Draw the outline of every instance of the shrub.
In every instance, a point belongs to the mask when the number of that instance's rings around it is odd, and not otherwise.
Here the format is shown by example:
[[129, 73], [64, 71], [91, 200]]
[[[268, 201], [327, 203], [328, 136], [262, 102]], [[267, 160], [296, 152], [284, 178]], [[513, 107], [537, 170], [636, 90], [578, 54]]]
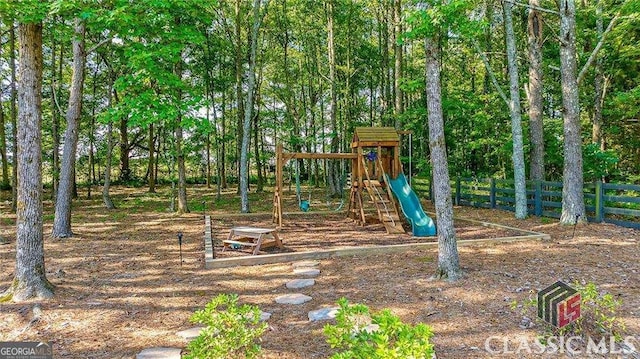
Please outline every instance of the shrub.
[[431, 358], [434, 352], [433, 345], [429, 342], [433, 334], [430, 327], [422, 323], [413, 326], [404, 323], [387, 309], [377, 313], [371, 314], [367, 306], [360, 304], [351, 305], [343, 298], [338, 301], [340, 308], [336, 316], [336, 325], [325, 325], [324, 330], [328, 342], [332, 348], [338, 348], [342, 351], [335, 354], [330, 358], [337, 359], [372, 359]]
[[205, 325], [199, 336], [187, 346], [188, 353], [184, 358], [199, 359], [206, 358], [210, 359], [243, 358], [255, 358], [259, 353], [261, 348], [257, 341], [267, 328], [267, 323], [260, 323], [260, 311], [257, 307], [245, 304], [238, 307], [238, 296], [234, 294], [220, 294], [205, 306], [203, 310], [196, 311], [191, 318], [192, 322]]

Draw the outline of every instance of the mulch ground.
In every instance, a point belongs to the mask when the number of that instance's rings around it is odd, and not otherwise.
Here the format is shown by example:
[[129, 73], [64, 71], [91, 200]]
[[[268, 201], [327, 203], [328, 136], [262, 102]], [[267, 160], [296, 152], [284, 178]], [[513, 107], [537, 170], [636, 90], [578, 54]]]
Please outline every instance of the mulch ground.
[[[106, 212], [97, 200], [78, 200], [73, 218], [75, 237], [61, 240], [45, 239], [47, 277], [56, 287], [56, 297], [49, 301], [5, 304], [0, 305], [0, 341], [30, 340], [54, 342], [55, 358], [131, 358], [142, 349], [153, 346], [187, 346], [175, 332], [191, 327], [189, 316], [219, 293], [238, 293], [241, 302], [258, 305], [262, 310], [273, 313], [262, 341], [262, 358], [325, 358], [333, 353], [322, 333], [323, 322], [308, 322], [306, 312], [335, 303], [341, 297], [370, 306], [374, 310], [388, 308], [408, 323], [428, 323], [435, 333], [433, 340], [438, 358], [489, 358], [497, 356], [485, 351], [485, 340], [492, 335], [514, 340], [520, 336], [532, 338], [540, 333], [540, 328], [520, 329], [522, 313], [511, 309], [512, 302], [522, 303], [537, 291], [560, 279], [568, 282], [593, 283], [623, 302], [619, 314], [631, 335], [640, 334], [640, 232], [606, 224], [581, 225], [576, 228], [558, 225], [555, 220], [536, 218], [518, 221], [509, 212], [468, 208], [455, 208], [456, 217], [487, 221], [550, 234], [551, 240], [532, 240], [523, 242], [474, 244], [458, 248], [464, 278], [455, 282], [429, 280], [437, 265], [437, 249], [423, 249], [394, 254], [334, 258], [321, 260], [321, 273], [315, 285], [301, 291], [314, 299], [300, 306], [275, 305], [274, 298], [289, 291], [283, 285], [294, 277], [289, 263], [210, 270], [203, 269], [202, 213], [178, 216], [170, 213], [123, 206], [115, 212]], [[358, 227], [338, 217], [326, 220], [311, 216], [287, 224], [282, 234], [286, 245], [296, 250], [344, 246], [370, 241], [366, 245], [397, 243], [398, 239], [375, 227]], [[0, 234], [10, 243], [0, 246], [0, 290], [7, 288], [13, 277], [15, 258], [15, 229], [3, 201]], [[224, 239], [230, 226], [268, 222], [269, 218], [240, 219], [231, 217], [215, 222], [215, 238]], [[468, 229], [474, 225], [455, 224], [460, 236], [487, 228]], [[180, 263], [176, 233], [184, 232], [183, 254], [184, 262]], [[45, 219], [45, 233], [50, 233], [51, 207], [47, 204]], [[39, 304], [42, 310], [39, 320], [32, 321], [34, 304]], [[482, 233], [492, 238], [509, 234], [491, 231]], [[137, 198], [130, 193], [121, 197], [122, 203]], [[522, 353], [521, 357], [539, 357]], [[471, 238], [482, 237], [477, 231]]]
[[[403, 223], [407, 234], [388, 234], [382, 224], [374, 220], [374, 212], [367, 217], [369, 223], [365, 226], [360, 226], [351, 219], [346, 217], [345, 213], [315, 213], [311, 212], [303, 214], [292, 214], [284, 216], [283, 227], [279, 232], [279, 236], [285, 246], [282, 250], [276, 247], [267, 248], [262, 252], [269, 253], [296, 252], [305, 252], [339, 248], [358, 247], [366, 247], [386, 245], [420, 243], [437, 241], [436, 237], [412, 237], [411, 232], [411, 225]], [[257, 214], [259, 215], [227, 216], [213, 216], [212, 221], [212, 237], [214, 241], [217, 258], [223, 258], [244, 256], [251, 252], [254, 248], [244, 247], [234, 251], [227, 248], [223, 251], [222, 241], [227, 239], [231, 227], [246, 226], [266, 228], [274, 228], [270, 214]], [[469, 221], [460, 220], [455, 223], [457, 238], [461, 240], [522, 236], [530, 233], [504, 228], [493, 228]]]

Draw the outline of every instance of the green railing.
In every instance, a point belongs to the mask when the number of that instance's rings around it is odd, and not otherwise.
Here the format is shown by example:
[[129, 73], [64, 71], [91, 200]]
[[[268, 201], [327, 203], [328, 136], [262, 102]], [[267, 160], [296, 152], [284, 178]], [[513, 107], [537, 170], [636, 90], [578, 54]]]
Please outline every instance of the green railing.
[[[586, 216], [589, 221], [611, 223], [626, 227], [636, 228], [640, 229], [640, 185], [603, 183], [599, 182], [584, 184], [584, 191]], [[456, 205], [462, 205], [486, 208], [492, 208], [514, 211], [515, 201], [514, 181], [498, 179], [457, 178], [451, 182], [452, 190], [452, 197]], [[561, 213], [562, 203], [562, 182], [542, 181], [527, 181], [527, 201], [528, 213], [532, 215], [559, 218]], [[432, 189], [429, 178], [414, 178], [411, 183], [415, 191], [428, 199], [432, 199]]]

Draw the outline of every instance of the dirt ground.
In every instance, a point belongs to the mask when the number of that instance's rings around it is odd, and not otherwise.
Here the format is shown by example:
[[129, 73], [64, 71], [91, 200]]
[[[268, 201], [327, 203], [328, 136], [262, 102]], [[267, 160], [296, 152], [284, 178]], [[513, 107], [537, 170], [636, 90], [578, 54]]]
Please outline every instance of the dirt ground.
[[[640, 335], [640, 232], [605, 224], [591, 224], [574, 227], [558, 226], [555, 220], [534, 217], [523, 221], [514, 220], [511, 212], [455, 207], [456, 217], [487, 221], [550, 234], [552, 240], [475, 244], [458, 248], [464, 277], [454, 283], [430, 280], [437, 263], [437, 249], [424, 249], [396, 254], [346, 257], [322, 260], [316, 284], [301, 291], [314, 299], [298, 307], [274, 303], [275, 297], [290, 292], [283, 284], [294, 277], [290, 263], [211, 270], [204, 269], [202, 212], [179, 216], [165, 211], [167, 202], [160, 195], [141, 194], [144, 190], [116, 189], [115, 200], [120, 209], [111, 212], [105, 211], [98, 200], [77, 200], [73, 218], [74, 238], [59, 240], [45, 239], [47, 277], [56, 287], [56, 296], [53, 300], [0, 305], [0, 341], [28, 340], [53, 342], [55, 358], [132, 358], [144, 348], [155, 346], [186, 347], [186, 342], [174, 333], [193, 326], [189, 321], [190, 315], [219, 293], [238, 293], [241, 302], [254, 304], [272, 314], [268, 330], [262, 338], [262, 358], [325, 358], [333, 353], [321, 331], [326, 322], [308, 322], [307, 311], [334, 304], [341, 297], [370, 306], [374, 310], [388, 308], [408, 323], [425, 322], [434, 329], [433, 341], [438, 358], [491, 358], [499, 355], [485, 351], [485, 341], [492, 336], [514, 340], [521, 336], [532, 338], [540, 333], [540, 328], [520, 329], [522, 314], [510, 308], [513, 301], [524, 302], [532, 293], [560, 279], [568, 282], [593, 283], [623, 302], [619, 315], [630, 335]], [[309, 220], [287, 225], [282, 234], [286, 246], [303, 248], [345, 246], [363, 240], [387, 244], [398, 241], [374, 226], [346, 228], [350, 223], [338, 217], [311, 216]], [[8, 201], [1, 201], [0, 235], [9, 241], [0, 247], [0, 292], [8, 287], [13, 276], [15, 260], [15, 217], [8, 214]], [[460, 236], [494, 238], [509, 234], [463, 224], [455, 224]], [[224, 239], [230, 225], [242, 224], [243, 220], [231, 218], [214, 222], [214, 237]], [[201, 201], [215, 202], [204, 189], [192, 192], [193, 208]], [[51, 203], [45, 203], [45, 234], [50, 233], [52, 218]], [[176, 235], [179, 231], [185, 233], [182, 251], [184, 262], [180, 262]], [[39, 304], [42, 310], [39, 320], [32, 321], [34, 304]], [[538, 357], [534, 355], [506, 354], [501, 357]], [[253, 225], [269, 219], [255, 217]], [[253, 198], [261, 204], [270, 198]], [[214, 215], [222, 212], [209, 210]]]
[[[283, 222], [283, 229], [278, 232], [285, 246], [282, 250], [276, 247], [267, 248], [262, 252], [269, 253], [294, 252], [303, 252], [352, 247], [367, 247], [385, 245], [432, 242], [437, 241], [436, 237], [411, 237], [411, 226], [407, 223], [403, 224], [408, 234], [388, 234], [382, 224], [374, 219], [375, 213], [370, 213], [367, 218], [369, 223], [365, 226], [359, 226], [351, 219], [346, 217], [344, 213], [318, 213], [310, 212], [303, 214], [293, 214], [287, 215]], [[230, 250], [226, 247], [223, 252], [222, 241], [228, 238], [229, 229], [235, 226], [273, 227], [271, 214], [266, 214], [244, 216], [216, 217], [212, 218], [212, 235], [215, 245], [216, 258], [223, 258], [245, 256], [254, 249], [250, 247], [244, 247], [238, 250]], [[509, 229], [488, 227], [469, 221], [460, 220], [455, 223], [457, 238], [462, 240], [519, 236], [527, 235], [528, 233]]]

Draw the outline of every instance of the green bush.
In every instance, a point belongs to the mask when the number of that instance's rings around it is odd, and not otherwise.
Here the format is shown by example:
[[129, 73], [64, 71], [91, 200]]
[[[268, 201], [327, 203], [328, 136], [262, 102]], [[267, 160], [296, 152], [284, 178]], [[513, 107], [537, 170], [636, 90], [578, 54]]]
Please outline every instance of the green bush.
[[257, 307], [245, 304], [238, 307], [238, 296], [234, 294], [221, 294], [208, 303], [203, 310], [196, 311], [191, 318], [192, 322], [205, 325], [199, 336], [187, 346], [188, 353], [184, 358], [198, 359], [255, 358], [261, 350], [260, 344], [256, 343], [267, 328], [267, 323], [260, 323], [260, 311]]
[[430, 339], [433, 335], [431, 328], [423, 323], [412, 326], [404, 323], [387, 309], [377, 313], [371, 314], [367, 306], [360, 304], [349, 305], [348, 301], [343, 298], [338, 301], [340, 308], [336, 316], [336, 325], [328, 325], [324, 326], [324, 332], [331, 347], [342, 350], [330, 357], [334, 359], [378, 359], [431, 358], [434, 352]]

